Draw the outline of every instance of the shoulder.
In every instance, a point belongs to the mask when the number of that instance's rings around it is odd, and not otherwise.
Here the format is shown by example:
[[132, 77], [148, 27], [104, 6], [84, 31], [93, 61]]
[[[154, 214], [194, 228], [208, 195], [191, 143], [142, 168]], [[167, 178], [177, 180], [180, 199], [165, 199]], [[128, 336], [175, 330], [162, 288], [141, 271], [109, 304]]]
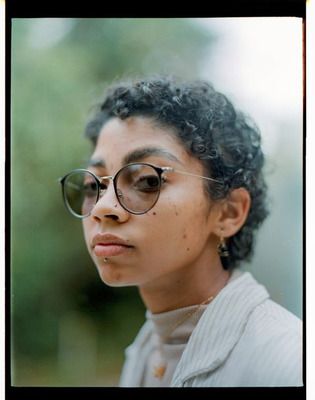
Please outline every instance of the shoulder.
[[257, 350], [266, 351], [270, 351], [269, 358], [265, 357], [266, 360], [273, 358], [273, 365], [275, 365], [277, 360], [283, 359], [284, 361], [289, 358], [296, 357], [301, 355], [303, 325], [301, 320], [293, 314], [272, 300], [268, 299], [256, 307], [249, 319], [244, 330], [243, 337]]
[[302, 331], [302, 322], [299, 318], [283, 307], [270, 299], [268, 299], [256, 307], [251, 316], [249, 323], [254, 322], [256, 325], [260, 323], [263, 327], [263, 332], [274, 332], [275, 335], [278, 332], [282, 334], [286, 333], [295, 336], [300, 336]]
[[271, 300], [267, 300], [256, 308], [248, 322], [248, 331], [254, 328], [256, 333], [261, 337], [261, 342], [266, 346], [273, 349], [273, 353], [279, 357], [281, 354], [284, 358], [293, 357], [296, 352], [301, 353], [303, 326], [302, 321], [296, 316], [278, 304]]
[[230, 283], [217, 299], [207, 309], [194, 331], [186, 349], [181, 365], [181, 370], [182, 384], [188, 378], [185, 383], [200, 386], [301, 386], [302, 378], [302, 322], [294, 315], [270, 299], [268, 293], [264, 287], [254, 280], [250, 274], [245, 273]]
[[243, 359], [243, 381], [245, 381], [250, 377], [255, 386], [300, 386], [302, 382], [302, 321], [283, 307], [268, 299], [264, 302], [256, 307], [248, 320], [243, 333], [238, 343], [233, 351], [236, 356]]

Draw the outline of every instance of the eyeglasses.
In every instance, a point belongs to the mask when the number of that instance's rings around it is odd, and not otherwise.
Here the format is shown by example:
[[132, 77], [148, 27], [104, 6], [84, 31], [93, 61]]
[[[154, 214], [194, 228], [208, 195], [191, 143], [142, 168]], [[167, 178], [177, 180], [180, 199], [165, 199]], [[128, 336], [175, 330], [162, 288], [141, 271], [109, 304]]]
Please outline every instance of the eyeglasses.
[[127, 211], [136, 215], [140, 215], [145, 213], [152, 209], [158, 200], [163, 182], [164, 183], [163, 172], [174, 172], [215, 182], [219, 182], [218, 180], [177, 170], [170, 167], [159, 167], [151, 164], [138, 162], [140, 163], [131, 163], [126, 165], [118, 171], [114, 177], [110, 176], [106, 176], [99, 178], [89, 170], [83, 169], [77, 169], [69, 173], [59, 180], [62, 186], [63, 199], [67, 208], [71, 214], [78, 218], [84, 218], [89, 216], [100, 197], [105, 194], [108, 187], [108, 181], [112, 179], [116, 196], [121, 206]]

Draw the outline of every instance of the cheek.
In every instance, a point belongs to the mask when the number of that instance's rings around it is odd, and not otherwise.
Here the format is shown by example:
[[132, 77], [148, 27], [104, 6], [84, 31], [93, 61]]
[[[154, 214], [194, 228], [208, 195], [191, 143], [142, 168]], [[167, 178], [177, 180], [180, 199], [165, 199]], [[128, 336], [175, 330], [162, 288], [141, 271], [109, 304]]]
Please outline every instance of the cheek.
[[82, 224], [84, 237], [86, 244], [87, 247], [90, 252], [90, 240], [91, 240], [90, 236], [90, 232], [91, 230], [89, 222], [89, 218], [85, 218], [84, 220], [83, 218]]
[[150, 215], [152, 218], [152, 227], [154, 226], [152, 236], [161, 243], [163, 247], [164, 254], [167, 248], [174, 254], [193, 252], [199, 248], [201, 244], [207, 240], [209, 233], [209, 226], [207, 223], [207, 216], [209, 205], [205, 196], [190, 196], [189, 199], [182, 197], [181, 201], [175, 200], [170, 197], [166, 198]]

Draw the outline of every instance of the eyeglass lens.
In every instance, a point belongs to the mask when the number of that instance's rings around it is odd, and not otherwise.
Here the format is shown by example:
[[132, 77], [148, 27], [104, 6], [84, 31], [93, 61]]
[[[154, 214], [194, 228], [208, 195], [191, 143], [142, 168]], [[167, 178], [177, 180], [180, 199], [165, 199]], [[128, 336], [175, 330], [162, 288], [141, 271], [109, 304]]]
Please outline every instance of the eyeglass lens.
[[[152, 166], [144, 164], [132, 164], [121, 169], [115, 177], [114, 182], [116, 195], [120, 203], [126, 210], [136, 214], [141, 214], [147, 212], [154, 206], [158, 199], [160, 191], [161, 181], [159, 174]], [[64, 192], [66, 204], [74, 215], [81, 217], [88, 216], [91, 212], [99, 197], [99, 188], [102, 195], [106, 190], [109, 184], [108, 180], [102, 179], [100, 184], [91, 173], [83, 171], [75, 171], [66, 178], [64, 184]]]
[[93, 175], [89, 173], [79, 171], [81, 172], [74, 172], [67, 177], [64, 182], [64, 191], [65, 201], [67, 205], [71, 212], [78, 216], [86, 216], [92, 211], [93, 205], [97, 202], [98, 198], [98, 184]]

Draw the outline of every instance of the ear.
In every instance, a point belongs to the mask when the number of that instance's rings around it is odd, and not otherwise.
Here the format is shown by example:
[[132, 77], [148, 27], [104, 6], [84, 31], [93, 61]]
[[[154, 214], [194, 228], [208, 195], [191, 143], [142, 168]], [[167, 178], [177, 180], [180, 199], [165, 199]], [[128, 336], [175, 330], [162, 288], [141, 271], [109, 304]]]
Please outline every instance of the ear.
[[215, 227], [215, 233], [219, 236], [230, 237], [234, 235], [241, 229], [245, 222], [247, 218], [250, 207], [251, 201], [250, 195], [248, 191], [244, 188], [239, 188], [231, 191], [229, 197], [221, 202], [219, 206], [219, 211], [217, 215]]

